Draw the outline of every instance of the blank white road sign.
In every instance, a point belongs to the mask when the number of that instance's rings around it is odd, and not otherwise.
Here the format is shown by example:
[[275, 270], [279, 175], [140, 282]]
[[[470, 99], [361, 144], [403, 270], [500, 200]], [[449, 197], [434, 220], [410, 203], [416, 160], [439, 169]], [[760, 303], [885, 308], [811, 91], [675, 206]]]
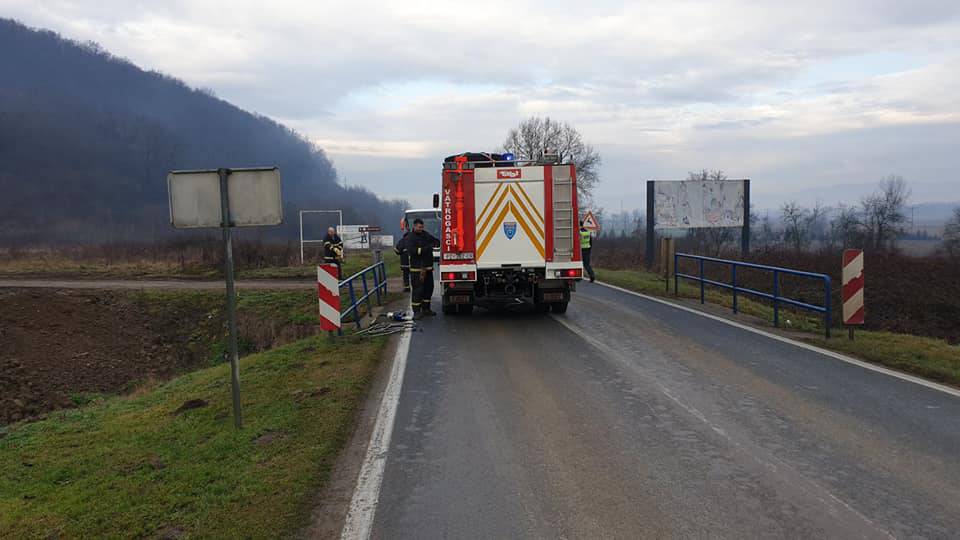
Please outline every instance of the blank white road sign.
[[[275, 225], [282, 223], [282, 205], [279, 168], [231, 169], [227, 178], [229, 206], [232, 227]], [[201, 170], [197, 171], [172, 171], [167, 175], [171, 222], [175, 228], [197, 228], [220, 227], [222, 223], [219, 176], [217, 170]]]

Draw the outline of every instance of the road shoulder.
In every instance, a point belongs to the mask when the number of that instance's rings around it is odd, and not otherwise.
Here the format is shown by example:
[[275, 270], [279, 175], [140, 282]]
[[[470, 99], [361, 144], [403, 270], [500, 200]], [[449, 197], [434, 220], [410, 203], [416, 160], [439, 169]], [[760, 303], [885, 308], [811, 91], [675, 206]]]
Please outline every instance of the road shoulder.
[[720, 322], [767, 338], [788, 344], [837, 360], [938, 391], [956, 397], [960, 397], [960, 389], [866, 361], [818, 346], [807, 339], [798, 339], [798, 333], [775, 330], [762, 324], [759, 318], [741, 314], [734, 316], [718, 307], [711, 305], [701, 306], [690, 301], [668, 299], [642, 293], [608, 283], [598, 281], [597, 284], [607, 288], [631, 295]]
[[[356, 414], [353, 431], [349, 437], [348, 442], [338, 455], [327, 483], [314, 500], [310, 526], [302, 533], [301, 538], [318, 539], [339, 538], [347, 517], [358, 480], [377, 421], [379, 411], [401, 343], [402, 333], [392, 335], [382, 354], [382, 359], [370, 385], [368, 392]], [[407, 300], [403, 299], [391, 303], [386, 309], [391, 310], [402, 310]]]

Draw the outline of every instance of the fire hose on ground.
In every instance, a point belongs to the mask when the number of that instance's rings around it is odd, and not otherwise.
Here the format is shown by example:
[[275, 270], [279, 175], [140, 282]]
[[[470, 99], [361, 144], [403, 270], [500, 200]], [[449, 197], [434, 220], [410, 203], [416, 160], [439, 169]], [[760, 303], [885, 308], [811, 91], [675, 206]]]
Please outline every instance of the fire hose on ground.
[[390, 312], [378, 315], [374, 322], [366, 328], [358, 331], [354, 335], [366, 337], [376, 337], [390, 335], [402, 332], [409, 329], [415, 331], [418, 329], [418, 325], [407, 317], [407, 312]]

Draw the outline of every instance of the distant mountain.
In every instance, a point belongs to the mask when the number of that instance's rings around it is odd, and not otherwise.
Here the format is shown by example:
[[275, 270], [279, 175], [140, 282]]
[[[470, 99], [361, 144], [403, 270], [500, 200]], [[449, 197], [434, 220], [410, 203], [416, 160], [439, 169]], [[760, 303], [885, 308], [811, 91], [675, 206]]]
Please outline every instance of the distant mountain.
[[267, 118], [244, 110], [164, 74], [145, 71], [126, 60], [110, 55], [95, 44], [70, 41], [52, 32], [34, 30], [8, 19], [0, 20], [0, 243], [126, 240], [148, 240], [174, 234], [169, 223], [165, 176], [170, 169], [260, 166], [280, 166], [287, 224], [264, 233], [294, 238], [298, 209], [344, 209], [344, 222], [376, 224], [392, 231], [405, 204], [400, 201], [384, 201], [362, 188], [344, 188], [338, 183], [336, 171], [325, 153], [296, 132]]
[[947, 221], [953, 217], [954, 209], [960, 207], [960, 201], [956, 201], [951, 203], [922, 203], [908, 206], [905, 212], [909, 219], [913, 219], [918, 225], [942, 225]]

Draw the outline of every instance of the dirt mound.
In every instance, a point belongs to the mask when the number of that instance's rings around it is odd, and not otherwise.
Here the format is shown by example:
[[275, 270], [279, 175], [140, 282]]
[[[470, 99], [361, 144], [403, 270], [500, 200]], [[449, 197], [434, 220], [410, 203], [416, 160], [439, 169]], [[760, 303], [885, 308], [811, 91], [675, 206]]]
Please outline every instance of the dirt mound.
[[208, 301], [150, 303], [137, 298], [137, 293], [100, 291], [0, 290], [0, 399], [0, 425], [35, 416], [51, 410], [78, 405], [90, 400], [92, 394], [110, 394], [128, 391], [144, 381], [167, 379], [178, 373], [209, 365], [215, 359], [214, 346], [223, 337], [223, 322], [216, 295], [209, 295]]

